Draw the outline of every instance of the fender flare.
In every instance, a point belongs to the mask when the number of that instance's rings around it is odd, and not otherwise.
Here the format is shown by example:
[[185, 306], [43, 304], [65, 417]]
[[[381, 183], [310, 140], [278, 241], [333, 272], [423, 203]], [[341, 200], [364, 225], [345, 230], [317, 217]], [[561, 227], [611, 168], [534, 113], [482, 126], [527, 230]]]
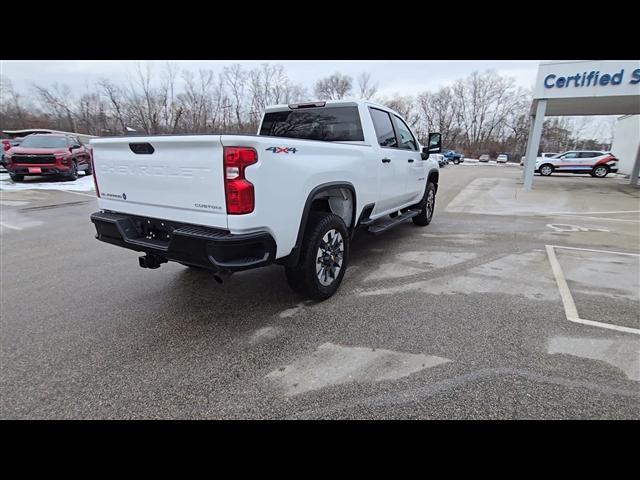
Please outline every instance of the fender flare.
[[355, 228], [357, 204], [357, 200], [355, 188], [352, 183], [343, 181], [332, 182], [324, 183], [313, 188], [307, 197], [300, 221], [296, 242], [289, 255], [283, 260], [285, 265], [292, 266], [297, 264], [300, 256], [300, 249], [305, 232], [313, 200], [316, 195], [324, 191], [339, 188], [345, 188], [351, 192], [353, 199], [353, 206], [351, 225], [348, 229], [350, 235], [352, 235]]
[[[426, 187], [427, 182], [428, 183], [430, 175], [431, 176], [434, 172], [438, 177], [438, 181], [439, 179], [439, 169], [437, 168], [431, 168], [427, 174], [427, 181], [425, 184], [425, 189]], [[436, 193], [437, 193], [438, 187], [438, 182], [435, 182], [434, 184], [436, 189]]]

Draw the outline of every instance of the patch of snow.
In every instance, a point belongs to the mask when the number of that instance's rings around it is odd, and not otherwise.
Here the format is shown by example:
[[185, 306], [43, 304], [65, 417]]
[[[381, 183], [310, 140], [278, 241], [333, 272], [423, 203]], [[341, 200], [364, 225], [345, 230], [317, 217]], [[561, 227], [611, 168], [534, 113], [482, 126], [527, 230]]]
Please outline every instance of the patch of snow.
[[78, 180], [72, 181], [67, 181], [53, 176], [49, 177], [31, 177], [27, 176], [23, 182], [15, 183], [11, 180], [8, 173], [0, 173], [0, 191], [47, 190], [76, 191], [85, 192], [94, 192], [94, 184], [91, 175], [85, 175], [80, 171]]

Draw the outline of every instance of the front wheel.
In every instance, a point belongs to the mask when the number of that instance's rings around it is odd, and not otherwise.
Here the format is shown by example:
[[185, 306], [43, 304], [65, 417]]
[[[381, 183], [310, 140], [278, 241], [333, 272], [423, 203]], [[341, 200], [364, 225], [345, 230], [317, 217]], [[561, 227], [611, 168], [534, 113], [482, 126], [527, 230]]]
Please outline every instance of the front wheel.
[[419, 205], [421, 210], [419, 214], [413, 217], [412, 220], [415, 225], [422, 226], [428, 226], [431, 221], [435, 207], [435, 202], [436, 188], [434, 183], [430, 182], [427, 184], [423, 198]]
[[320, 212], [313, 212], [310, 217], [301, 247], [301, 252], [298, 264], [293, 267], [285, 267], [285, 273], [289, 286], [295, 291], [311, 299], [322, 301], [332, 296], [336, 291], [341, 283], [347, 267], [349, 248], [349, 236], [344, 220], [335, 214]]
[[10, 179], [14, 182], [22, 182], [24, 179], [24, 175], [20, 174], [14, 174], [10, 173]]
[[543, 164], [539, 169], [540, 174], [543, 176], [549, 176], [553, 173], [554, 169], [554, 167], [552, 165], [548, 164]]
[[602, 178], [606, 177], [609, 172], [609, 170], [608, 166], [604, 165], [598, 165], [593, 168], [592, 173], [591, 171], [592, 176], [599, 178]]
[[73, 159], [71, 168], [69, 172], [66, 176], [66, 179], [69, 180], [74, 181], [78, 179], [78, 172], [77, 163], [75, 159], [74, 161]]
[[453, 163], [456, 165], [457, 165], [461, 162], [457, 159], [454, 159]]

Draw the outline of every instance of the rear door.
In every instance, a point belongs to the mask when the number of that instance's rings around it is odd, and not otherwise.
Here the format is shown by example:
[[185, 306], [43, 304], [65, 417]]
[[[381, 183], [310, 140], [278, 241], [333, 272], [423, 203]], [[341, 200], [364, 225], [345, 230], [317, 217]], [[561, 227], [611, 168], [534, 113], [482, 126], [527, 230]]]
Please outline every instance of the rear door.
[[586, 151], [582, 152], [579, 152], [579, 160], [577, 163], [578, 167], [575, 169], [586, 172], [591, 171], [593, 167], [599, 158], [603, 155], [602, 152], [590, 151]]
[[373, 107], [367, 107], [373, 123], [378, 143], [377, 148], [378, 156], [374, 160], [379, 173], [379, 195], [372, 213], [375, 214], [392, 209], [401, 205], [406, 195], [405, 187], [407, 171], [405, 154], [398, 147], [399, 143], [394, 123], [389, 112]]
[[92, 140], [94, 163], [98, 188], [100, 192], [99, 205], [102, 209], [131, 214], [222, 228], [227, 228], [226, 205], [223, 175], [223, 150], [219, 135], [208, 135], [186, 136], [166, 136], [103, 138]]

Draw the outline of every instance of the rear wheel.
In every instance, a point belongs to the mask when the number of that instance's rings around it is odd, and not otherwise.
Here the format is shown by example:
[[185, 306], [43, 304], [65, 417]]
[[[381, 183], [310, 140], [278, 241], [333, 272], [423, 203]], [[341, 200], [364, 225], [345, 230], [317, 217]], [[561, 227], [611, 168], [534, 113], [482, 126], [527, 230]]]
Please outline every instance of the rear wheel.
[[332, 213], [312, 212], [305, 233], [301, 248], [301, 252], [298, 264], [293, 267], [285, 267], [285, 273], [289, 286], [295, 291], [309, 298], [322, 301], [332, 296], [340, 285], [347, 267], [349, 248], [349, 240], [348, 231], [342, 218]]
[[554, 170], [554, 169], [553, 165], [549, 164], [544, 164], [540, 166], [539, 171], [542, 176], [548, 176], [552, 174]]
[[459, 160], [460, 159], [454, 159], [453, 162], [456, 166], [457, 165], [460, 163]]
[[421, 212], [412, 218], [413, 224], [420, 226], [427, 226], [431, 221], [435, 207], [435, 202], [436, 188], [434, 183], [428, 181], [423, 198], [419, 205]]
[[24, 179], [24, 175], [20, 174], [15, 174], [11, 173], [9, 174], [12, 181], [17, 182], [22, 182]]
[[606, 165], [596, 165], [592, 170], [591, 175], [598, 178], [602, 178], [606, 177], [609, 172], [609, 167]]

